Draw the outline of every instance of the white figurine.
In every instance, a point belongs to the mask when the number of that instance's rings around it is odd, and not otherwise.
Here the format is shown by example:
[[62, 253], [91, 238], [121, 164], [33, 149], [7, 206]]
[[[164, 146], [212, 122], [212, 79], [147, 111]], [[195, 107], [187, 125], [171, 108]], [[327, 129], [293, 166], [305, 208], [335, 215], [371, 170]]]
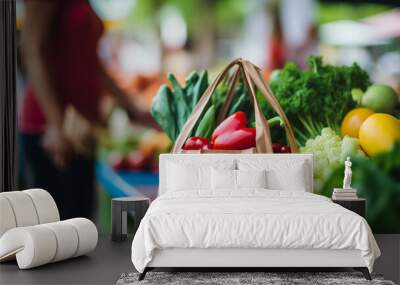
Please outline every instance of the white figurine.
[[345, 166], [344, 176], [343, 185], [343, 189], [351, 189], [352, 169], [351, 171], [352, 162], [350, 161], [350, 157], [347, 157], [346, 161], [344, 162]]

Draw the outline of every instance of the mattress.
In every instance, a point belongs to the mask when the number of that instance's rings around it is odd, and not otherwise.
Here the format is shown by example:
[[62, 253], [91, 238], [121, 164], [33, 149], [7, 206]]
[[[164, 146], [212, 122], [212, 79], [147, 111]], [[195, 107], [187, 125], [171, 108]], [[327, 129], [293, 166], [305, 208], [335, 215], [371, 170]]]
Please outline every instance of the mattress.
[[332, 202], [328, 198], [307, 192], [258, 189], [242, 189], [238, 191], [207, 194], [196, 190], [165, 193], [154, 201], [141, 222], [132, 244], [132, 261], [136, 269], [141, 273], [152, 260], [156, 250], [176, 248], [183, 249], [216, 249], [221, 248], [242, 249], [321, 249], [344, 250], [359, 250], [366, 266], [372, 271], [374, 260], [381, 254], [367, 222], [360, 216]]

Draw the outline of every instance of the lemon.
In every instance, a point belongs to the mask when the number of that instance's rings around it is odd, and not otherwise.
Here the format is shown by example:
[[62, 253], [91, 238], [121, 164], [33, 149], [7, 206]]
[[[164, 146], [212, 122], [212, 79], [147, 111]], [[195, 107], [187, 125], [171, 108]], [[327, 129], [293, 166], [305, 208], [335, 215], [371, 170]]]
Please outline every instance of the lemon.
[[362, 124], [359, 130], [359, 141], [361, 146], [366, 153], [370, 156], [374, 155], [380, 152], [386, 152], [390, 150], [395, 142], [395, 141], [400, 140], [400, 121], [393, 116], [387, 114], [381, 113], [375, 113], [367, 118]]

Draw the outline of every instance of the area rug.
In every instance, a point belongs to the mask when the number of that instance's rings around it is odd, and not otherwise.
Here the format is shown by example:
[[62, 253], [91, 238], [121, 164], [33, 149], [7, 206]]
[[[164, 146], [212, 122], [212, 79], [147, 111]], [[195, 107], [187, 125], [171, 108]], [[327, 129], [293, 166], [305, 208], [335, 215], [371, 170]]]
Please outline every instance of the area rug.
[[227, 285], [265, 284], [270, 285], [280, 284], [279, 285], [305, 284], [352, 285], [364, 284], [395, 285], [392, 281], [384, 280], [382, 276], [373, 275], [373, 281], [366, 280], [360, 272], [320, 272], [316, 273], [312, 272], [148, 272], [144, 280], [138, 281], [138, 273], [132, 273], [122, 274], [117, 283], [117, 285], [155, 284], [160, 285], [168, 284], [173, 285], [200, 284]]

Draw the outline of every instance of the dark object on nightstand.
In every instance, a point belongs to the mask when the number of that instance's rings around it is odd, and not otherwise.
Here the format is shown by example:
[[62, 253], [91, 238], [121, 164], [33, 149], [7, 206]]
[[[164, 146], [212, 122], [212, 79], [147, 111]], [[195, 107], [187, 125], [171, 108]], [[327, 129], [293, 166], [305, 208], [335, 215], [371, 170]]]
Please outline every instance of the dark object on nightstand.
[[112, 241], [124, 241], [127, 237], [128, 232], [127, 225], [127, 220], [128, 212], [132, 213], [134, 218], [134, 226], [133, 230], [129, 233], [135, 234], [137, 230], [141, 220], [144, 216], [148, 208], [150, 203], [150, 199], [146, 197], [126, 197], [122, 198], [112, 198]]
[[366, 200], [361, 198], [356, 198], [358, 199], [350, 200], [338, 200], [332, 199], [333, 202], [338, 204], [347, 209], [352, 211], [356, 213], [364, 218], [366, 217]]

